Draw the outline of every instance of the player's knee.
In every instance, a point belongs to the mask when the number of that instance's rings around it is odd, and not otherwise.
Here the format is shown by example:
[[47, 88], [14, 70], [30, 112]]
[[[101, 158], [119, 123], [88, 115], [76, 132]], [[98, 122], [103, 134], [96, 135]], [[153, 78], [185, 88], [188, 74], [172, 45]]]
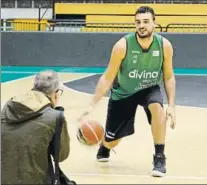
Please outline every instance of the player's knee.
[[115, 148], [113, 147], [117, 146], [121, 139], [119, 139], [114, 141], [108, 142], [104, 141], [103, 143], [105, 147], [109, 148], [110, 149]]
[[152, 117], [153, 120], [157, 120], [154, 122], [158, 123], [163, 124], [165, 119], [164, 109], [163, 108], [161, 104], [157, 103], [153, 103], [149, 105], [149, 109], [151, 113]]
[[154, 114], [159, 115], [163, 115], [164, 114], [164, 110], [161, 104], [159, 103], [153, 103], [149, 105], [149, 109], [152, 115]]
[[160, 103], [152, 103], [149, 105], [149, 109], [153, 111], [158, 111], [163, 110], [163, 108]]

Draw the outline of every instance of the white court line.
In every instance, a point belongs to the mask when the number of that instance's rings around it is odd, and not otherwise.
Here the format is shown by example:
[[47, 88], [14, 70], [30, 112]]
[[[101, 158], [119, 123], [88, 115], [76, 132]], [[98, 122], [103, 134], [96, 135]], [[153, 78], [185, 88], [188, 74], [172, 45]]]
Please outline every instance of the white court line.
[[7, 82], [2, 82], [2, 84], [8, 84], [18, 81], [30, 78], [34, 77], [34, 75], [30, 75], [32, 76], [22, 77], [17, 79], [6, 81]]
[[[67, 87], [67, 86], [63, 84], [64, 86], [64, 88], [68, 89], [73, 92], [77, 93], [81, 93], [81, 94], [89, 96], [93, 96], [93, 92], [92, 94], [90, 93], [85, 92], [73, 89], [74, 88]], [[190, 106], [191, 108], [202, 109], [207, 110], [205, 109], [207, 108], [203, 107]], [[68, 81], [62, 82], [65, 83], [75, 81], [76, 79], [73, 79]], [[76, 80], [81, 79], [87, 77], [89, 76], [83, 76], [84, 77], [76, 78], [78, 79]], [[103, 99], [107, 99], [110, 97], [105, 96], [103, 97], [101, 98]], [[180, 107], [187, 107], [184, 105], [177, 105]], [[91, 75], [88, 75], [90, 76], [97, 75], [95, 74]], [[165, 106], [168, 104], [164, 104]]]
[[[92, 73], [94, 74], [91, 74], [74, 79], [68, 80], [67, 80], [61, 83], [66, 83], [74, 81], [88, 77], [96, 75], [96, 73]], [[93, 95], [93, 94], [80, 91], [76, 90], [66, 86], [66, 85], [63, 84], [65, 88], [77, 93], [81, 93], [87, 95]]]
[[[2, 84], [8, 84], [18, 81], [26, 79], [33, 77], [34, 77], [34, 75], [30, 75], [32, 76], [22, 77], [17, 79], [6, 81], [7, 82], [2, 82]], [[92, 74], [90, 74], [79, 77], [71, 80], [67, 80], [62, 82], [63, 83], [65, 83], [77, 80], [87, 77], [95, 75], [94, 73]], [[32, 71], [31, 74], [33, 73]]]
[[[33, 77], [35, 76], [33, 74], [32, 76], [24, 77], [12, 80], [5, 82], [1, 83], [4, 84], [8, 84], [18, 81], [26, 79]], [[96, 74], [87, 74], [89, 75], [85, 75], [74, 79], [68, 80], [61, 82], [64, 83], [71, 82], [77, 80], [87, 77], [89, 77], [94, 75]], [[1, 109], [2, 109], [4, 105], [7, 101], [5, 102], [2, 101], [1, 104]], [[68, 88], [68, 87], [64, 85], [64, 87], [65, 87], [69, 89], [71, 88]], [[78, 90], [77, 92], [79, 92]]]
[[[32, 71], [34, 72], [30, 71], [3, 71], [0, 73], [5, 74], [3, 73], [8, 74], [35, 74], [39, 72], [40, 71]], [[189, 73], [183, 74], [177, 74], [175, 73], [176, 76], [207, 76], [207, 75], [206, 73], [202, 74], [203, 73], [199, 74], [193, 74], [191, 73], [187, 74]], [[57, 73], [80, 73], [78, 72], [69, 72], [71, 71], [67, 72], [68, 71], [64, 72], [66, 71], [61, 71]], [[101, 74], [104, 72], [99, 72], [97, 73], [89, 73], [92, 74]], [[86, 74], [88, 72], [82, 72], [79, 74], [84, 73]]]
[[[11, 73], [18, 74], [35, 74], [39, 72], [29, 72], [13, 71], [2, 71], [2, 75], [3, 73], [8, 74], [13, 74]], [[78, 78], [70, 80], [63, 81], [62, 83], [72, 82], [73, 81], [88, 77], [98, 74], [101, 74], [99, 73], [90, 73], [90, 74], [82, 76]], [[2, 82], [2, 84], [8, 84], [21, 80], [27, 79], [32, 77], [35, 75], [30, 75], [32, 76], [24, 77], [12, 80], [6, 82]], [[176, 74], [176, 76], [207, 76], [207, 74]], [[68, 87], [67, 88], [69, 89], [76, 92], [80, 92], [81, 91], [77, 91]], [[87, 93], [81, 92], [88, 95], [92, 95], [89, 93]], [[79, 73], [82, 74], [88, 74], [86, 73]], [[63, 72], [61, 73], [65, 73], [67, 72]], [[60, 73], [62, 72], [57, 72]], [[77, 74], [76, 72], [75, 74]]]
[[[73, 81], [88, 77], [98, 74], [101, 74], [99, 73], [90, 73], [89, 75], [85, 75], [79, 78], [74, 79], [70, 80], [63, 81], [62, 83], [72, 82]], [[33, 77], [35, 75], [30, 75], [32, 76], [24, 77], [12, 80], [6, 82], [2, 82], [2, 84], [9, 84], [17, 81], [22, 80]], [[207, 76], [207, 74], [197, 74], [199, 75], [195, 74], [175, 74], [178, 76]], [[21, 72], [15, 71], [17, 72], [13, 71], [15, 72], [7, 71], [5, 71], [1, 74], [5, 73], [9, 73], [13, 74], [11, 73], [24, 74], [24, 73], [27, 74], [25, 73], [32, 74], [36, 74], [36, 72]], [[74, 91], [79, 92], [81, 91], [77, 91], [68, 87], [66, 87]], [[84, 93], [87, 94], [91, 94], [89, 93]], [[81, 72], [80, 74], [82, 74]]]
[[22, 71], [2, 71], [2, 74], [5, 74], [3, 73], [8, 74], [35, 74], [39, 72], [35, 72], [25, 71], [26, 72]]
[[[153, 178], [152, 176], [148, 175], [139, 175], [123, 174], [110, 174], [94, 173], [64, 173], [69, 176], [75, 175], [73, 176], [90, 176], [95, 177], [93, 176], [112, 177], [130, 177], [145, 178]], [[197, 176], [169, 176], [167, 175], [164, 177], [161, 178], [174, 179], [184, 179], [199, 180], [207, 180], [207, 177]]]
[[[112, 177], [129, 177], [146, 178], [153, 178], [149, 175], [137, 175], [115, 174], [101, 174], [95, 173], [90, 174], [82, 173], [65, 173], [66, 175], [71, 176], [71, 175], [78, 176], [95, 176]], [[207, 180], [207, 177], [203, 177], [189, 176], [166, 176], [162, 178], [173, 179], [184, 179], [201, 180]], [[93, 74], [84, 75], [80, 77], [73, 79], [64, 81], [61, 83], [65, 83], [74, 81], [88, 77], [98, 74], [100, 73], [91, 73]], [[3, 84], [6, 84], [13, 83], [13, 82], [25, 79], [33, 77], [35, 75], [31, 75], [33, 76], [23, 77], [18, 79], [7, 81], [9, 82], [3, 82]], [[193, 74], [175, 74], [178, 75], [188, 76], [186, 75], [193, 76], [207, 76], [207, 74], [197, 74], [199, 75]], [[75, 90], [68, 87], [64, 85], [64, 86], [72, 91], [81, 93], [89, 95], [92, 95], [89, 93], [87, 93]], [[36, 74], [33, 72], [26, 72], [29, 74]], [[22, 72], [16, 72], [17, 73], [21, 73], [22, 75]], [[14, 73], [16, 73], [15, 72], [11, 72]], [[10, 72], [5, 72], [8, 73]], [[106, 96], [105, 98], [107, 98]]]
[[[84, 75], [70, 80], [61, 81], [63, 82], [61, 83], [66, 83], [74, 81], [88, 77], [95, 75], [95, 73], [92, 73], [88, 74], [86, 73], [81, 75]], [[63, 85], [66, 87], [68, 86]], [[76, 72], [75, 74], [77, 74]], [[81, 73], [80, 72], [80, 74], [81, 74]], [[85, 75], [86, 74], [88, 75]], [[69, 89], [70, 89], [70, 88], [69, 87]]]
[[[106, 177], [129, 177], [146, 178], [153, 178], [149, 175], [132, 175], [128, 174], [130, 175], [122, 174], [108, 174], [90, 173], [92, 174], [86, 173], [65, 173], [66, 175], [71, 176], [71, 175], [78, 176], [86, 176], [86, 177], [90, 176], [92, 177], [97, 176], [101, 177], [99, 176]], [[166, 176], [163, 178], [172, 179], [184, 179], [201, 180], [207, 180], [207, 177], [202, 177], [186, 176]], [[92, 74], [88, 74], [90, 75], [80, 77], [76, 79], [73, 79], [68, 81], [62, 82], [65, 83], [70, 82], [81, 79], [91, 76], [95, 75], [96, 73]], [[79, 91], [75, 90], [64, 85], [66, 88], [72, 91], [88, 95], [92, 95], [92, 94]], [[106, 97], [104, 98], [109, 98], [107, 97]]]
[[207, 76], [207, 74], [175, 74], [175, 76]]
[[[34, 72], [30, 71], [3, 71], [0, 73], [5, 74], [36, 74], [40, 72], [41, 71], [32, 71]], [[81, 72], [69, 72], [71, 71], [67, 72], [68, 71], [64, 72], [66, 71], [58, 71], [60, 72], [56, 72], [60, 74], [61, 73], [77, 74], [103, 74], [101, 73], [95, 73]]]
[[[64, 87], [68, 89], [73, 92], [78, 93], [82, 93], [83, 95], [92, 96], [93, 96], [93, 93], [91, 94], [92, 93], [88, 93], [81, 91], [76, 90], [71, 88], [64, 85]], [[207, 108], [206, 107], [202, 107], [190, 106], [191, 108], [201, 109], [202, 110], [206, 110]], [[176, 106], [183, 107], [190, 107], [186, 105], [178, 105]], [[106, 99], [106, 100], [110, 98], [106, 96], [105, 96], [103, 97], [102, 98], [102, 99]], [[165, 106], [169, 105], [166, 103], [167, 104], [162, 104]]]
[[[73, 92], [78, 93], [79, 93], [89, 96], [93, 96], [93, 92], [92, 94], [90, 93], [88, 93], [81, 91], [76, 90], [66, 86], [65, 84], [64, 87], [64, 88], [68, 89]], [[105, 96], [101, 98], [104, 99], [104, 98], [107, 99], [110, 97]], [[74, 81], [76, 80], [70, 80], [72, 81], [63, 82], [65, 83]], [[82, 78], [84, 78], [83, 76]], [[92, 76], [92, 75], [91, 74], [91, 76]], [[80, 79], [81, 79], [81, 78], [80, 77]], [[78, 80], [78, 79], [77, 78], [77, 80]]]

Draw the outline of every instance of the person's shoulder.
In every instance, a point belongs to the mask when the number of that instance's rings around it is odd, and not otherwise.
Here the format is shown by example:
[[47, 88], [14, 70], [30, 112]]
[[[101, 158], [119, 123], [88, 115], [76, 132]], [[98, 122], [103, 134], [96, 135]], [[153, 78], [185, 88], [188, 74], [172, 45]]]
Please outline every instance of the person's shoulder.
[[117, 50], [124, 50], [126, 47], [126, 39], [127, 38], [123, 37], [121, 38], [115, 43], [113, 48]]
[[165, 36], [158, 33], [155, 33], [156, 36], [162, 39], [163, 44], [163, 48], [172, 48], [172, 44]]
[[48, 122], [55, 123], [56, 119], [58, 115], [57, 109], [56, 111], [53, 107], [49, 106], [46, 106], [45, 109], [44, 107], [40, 113], [42, 114], [42, 121], [44, 122]]
[[162, 37], [163, 47], [164, 52], [164, 56], [166, 56], [171, 55], [169, 56], [173, 55], [173, 45], [172, 44], [165, 36], [161, 35], [159, 36]]
[[43, 111], [45, 114], [51, 115], [51, 117], [54, 117], [52, 118], [57, 117], [60, 115], [59, 112], [62, 111], [64, 116], [64, 108], [63, 107], [59, 107], [59, 106], [54, 108], [50, 106], [44, 108], [46, 109]]
[[114, 45], [112, 51], [113, 54], [118, 54], [120, 58], [124, 58], [126, 53], [127, 47], [127, 42], [125, 37], [123, 37], [119, 39]]
[[[60, 112], [59, 114], [60, 110], [56, 108], [55, 108], [48, 106], [50, 107], [46, 107], [43, 111], [42, 109], [42, 114], [41, 121], [48, 125], [50, 127], [54, 130], [56, 126], [57, 122], [58, 121], [60, 117]], [[67, 122], [64, 114], [64, 110], [61, 110], [63, 114], [63, 122], [67, 124]]]
[[166, 48], [172, 49], [172, 44], [167, 38], [163, 37], [163, 47]]

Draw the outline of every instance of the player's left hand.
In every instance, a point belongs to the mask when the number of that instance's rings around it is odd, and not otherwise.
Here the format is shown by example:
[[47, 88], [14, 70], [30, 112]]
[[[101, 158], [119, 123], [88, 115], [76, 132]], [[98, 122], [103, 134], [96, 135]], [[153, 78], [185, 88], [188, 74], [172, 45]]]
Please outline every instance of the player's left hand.
[[173, 130], [175, 128], [176, 122], [175, 107], [169, 106], [166, 111], [166, 123], [168, 121], [169, 117], [171, 118], [171, 122], [170, 126]]

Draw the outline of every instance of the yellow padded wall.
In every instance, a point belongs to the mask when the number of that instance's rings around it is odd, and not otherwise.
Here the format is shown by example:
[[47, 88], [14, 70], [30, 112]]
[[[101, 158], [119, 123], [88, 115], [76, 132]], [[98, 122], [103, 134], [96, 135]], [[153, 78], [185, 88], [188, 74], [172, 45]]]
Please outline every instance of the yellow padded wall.
[[[157, 16], [156, 19], [156, 23], [159, 24], [164, 27], [172, 23], [184, 23], [203, 24], [207, 24], [207, 15], [205, 16]], [[103, 15], [87, 15], [86, 18], [86, 23], [134, 23], [134, 16], [117, 16], [113, 15], [109, 16]]]
[[91, 14], [129, 14], [133, 15], [138, 7], [145, 5], [148, 5], [154, 8], [156, 14], [178, 14], [183, 15], [187, 14], [196, 15], [207, 15], [207, 4], [107, 4], [85, 3], [56, 3], [55, 6], [55, 13], [58, 14], [86, 14], [84, 15]]

